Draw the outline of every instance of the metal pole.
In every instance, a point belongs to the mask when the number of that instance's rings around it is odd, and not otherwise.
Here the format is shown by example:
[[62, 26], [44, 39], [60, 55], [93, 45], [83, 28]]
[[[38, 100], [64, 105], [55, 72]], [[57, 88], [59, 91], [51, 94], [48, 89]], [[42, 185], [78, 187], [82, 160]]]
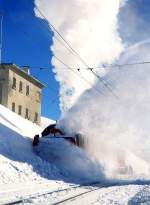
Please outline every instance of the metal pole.
[[1, 19], [0, 26], [0, 65], [2, 62], [2, 39], [3, 41], [2, 36], [3, 38], [2, 34], [3, 30], [2, 31], [3, 27], [3, 14], [1, 11], [0, 14]]

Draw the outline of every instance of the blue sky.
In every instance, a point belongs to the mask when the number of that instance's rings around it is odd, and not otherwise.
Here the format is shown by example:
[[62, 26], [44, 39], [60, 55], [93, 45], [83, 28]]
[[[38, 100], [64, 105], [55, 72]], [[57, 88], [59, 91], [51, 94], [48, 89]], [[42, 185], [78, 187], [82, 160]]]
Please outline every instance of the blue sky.
[[[52, 34], [48, 30], [48, 26], [46, 22], [35, 17], [34, 10], [33, 12], [34, 5], [34, 1], [32, 0], [27, 1], [23, 0], [0, 0], [0, 7], [4, 14], [3, 29], [3, 39], [2, 62], [7, 63], [12, 62], [19, 66], [29, 65], [31, 70], [31, 74], [49, 86], [43, 90], [42, 109], [42, 115], [49, 117], [53, 119], [58, 119], [60, 115], [59, 104], [58, 98], [59, 92], [58, 93], [59, 86], [54, 77], [50, 63], [52, 54], [51, 55], [49, 47], [52, 42], [51, 41]], [[40, 70], [39, 67], [45, 68], [47, 69]]]
[[[34, 6], [34, 0], [0, 0], [0, 9], [4, 12], [3, 31], [3, 48], [2, 59], [5, 63], [9, 62], [13, 62], [19, 66], [29, 65], [31, 70], [31, 74], [49, 86], [43, 90], [42, 115], [46, 116], [53, 119], [58, 119], [60, 115], [59, 104], [59, 85], [56, 81], [53, 74], [51, 65], [50, 63], [52, 55], [49, 48], [52, 43], [52, 33], [49, 32], [47, 22], [38, 18], [36, 18], [33, 10]], [[149, 25], [150, 14], [149, 10], [150, 6], [150, 0], [129, 0], [125, 7], [122, 8], [119, 15], [119, 30], [122, 40], [128, 44], [132, 44], [150, 37], [149, 36], [150, 32]], [[40, 67], [48, 69], [41, 70], [40, 71]]]
[[148, 0], [128, 0], [125, 7], [124, 7], [120, 10], [119, 19], [119, 32], [121, 37], [126, 44], [130, 45], [137, 42], [150, 38], [150, 1]]

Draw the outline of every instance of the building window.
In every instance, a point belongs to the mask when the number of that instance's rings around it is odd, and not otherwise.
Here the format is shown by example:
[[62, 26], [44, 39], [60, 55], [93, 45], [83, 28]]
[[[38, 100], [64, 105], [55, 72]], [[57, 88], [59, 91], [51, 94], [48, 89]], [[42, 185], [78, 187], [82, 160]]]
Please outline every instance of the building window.
[[36, 112], [35, 111], [34, 122], [38, 122], [38, 113]]
[[19, 92], [22, 92], [23, 88], [23, 84], [20, 80], [19, 87]]
[[36, 100], [37, 102], [41, 102], [41, 94], [38, 90], [37, 92], [37, 96]]
[[21, 115], [22, 113], [22, 106], [20, 104], [18, 107], [18, 114]]
[[26, 96], [30, 95], [29, 94], [29, 85], [27, 85], [26, 88]]
[[0, 84], [0, 105], [2, 102], [2, 98], [3, 92], [2, 94], [3, 88], [1, 82]]
[[25, 118], [29, 119], [29, 112], [28, 108], [26, 108], [25, 113]]
[[16, 89], [16, 79], [17, 78], [13, 77], [13, 81], [12, 86], [13, 89]]
[[13, 101], [12, 106], [12, 111], [15, 112], [15, 103]]

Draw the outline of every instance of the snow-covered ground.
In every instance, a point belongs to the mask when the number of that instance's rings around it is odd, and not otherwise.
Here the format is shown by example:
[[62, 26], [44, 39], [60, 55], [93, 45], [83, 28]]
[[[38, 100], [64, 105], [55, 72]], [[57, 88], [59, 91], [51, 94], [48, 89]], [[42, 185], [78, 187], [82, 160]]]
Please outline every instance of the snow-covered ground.
[[56, 166], [49, 163], [43, 160], [39, 157], [34, 154], [32, 147], [32, 142], [31, 138], [42, 130], [40, 127], [27, 120], [26, 120], [12, 112], [0, 105], [0, 166], [0, 201], [8, 200], [17, 196], [20, 197], [20, 196], [44, 190], [49, 190], [59, 186], [59, 184], [61, 188], [64, 184], [61, 179], [60, 175], [60, 171], [56, 167]]
[[[32, 148], [32, 139], [34, 135], [41, 132], [45, 126], [54, 122], [42, 117], [42, 128], [31, 122], [22, 118], [1, 105], [0, 106], [0, 204], [5, 204], [12, 201], [23, 199], [23, 204], [53, 204], [59, 201], [61, 201], [67, 198], [71, 198], [70, 200], [62, 203], [71, 204], [135, 204], [150, 204], [150, 182], [146, 181], [138, 181], [132, 182], [122, 181], [109, 181], [105, 178], [101, 167], [96, 162], [91, 160], [87, 154], [81, 149], [70, 144], [63, 139], [55, 140], [44, 139], [37, 148]], [[89, 183], [97, 181], [100, 183], [92, 186], [79, 186], [79, 184]], [[73, 197], [77, 195], [80, 195], [73, 200]], [[82, 193], [87, 192], [86, 195]]]
[[45, 117], [41, 117], [41, 127], [44, 128], [51, 124], [55, 124], [57, 122], [55, 120], [49, 119]]

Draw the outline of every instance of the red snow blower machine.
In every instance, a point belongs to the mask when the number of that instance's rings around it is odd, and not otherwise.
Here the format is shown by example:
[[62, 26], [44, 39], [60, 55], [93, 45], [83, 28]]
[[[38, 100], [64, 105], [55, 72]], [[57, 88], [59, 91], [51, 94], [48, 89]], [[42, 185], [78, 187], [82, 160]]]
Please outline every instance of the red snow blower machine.
[[59, 139], [57, 140], [64, 138], [62, 139], [66, 140], [72, 144], [80, 147], [83, 147], [83, 137], [82, 135], [78, 133], [73, 136], [70, 136], [72, 137], [66, 135], [61, 129], [57, 128], [56, 129], [56, 124], [52, 124], [50, 125], [43, 130], [41, 134], [38, 134], [34, 136], [32, 144], [34, 146], [38, 146], [38, 145], [40, 141], [40, 137], [43, 138], [49, 136], [50, 136], [49, 139]]

